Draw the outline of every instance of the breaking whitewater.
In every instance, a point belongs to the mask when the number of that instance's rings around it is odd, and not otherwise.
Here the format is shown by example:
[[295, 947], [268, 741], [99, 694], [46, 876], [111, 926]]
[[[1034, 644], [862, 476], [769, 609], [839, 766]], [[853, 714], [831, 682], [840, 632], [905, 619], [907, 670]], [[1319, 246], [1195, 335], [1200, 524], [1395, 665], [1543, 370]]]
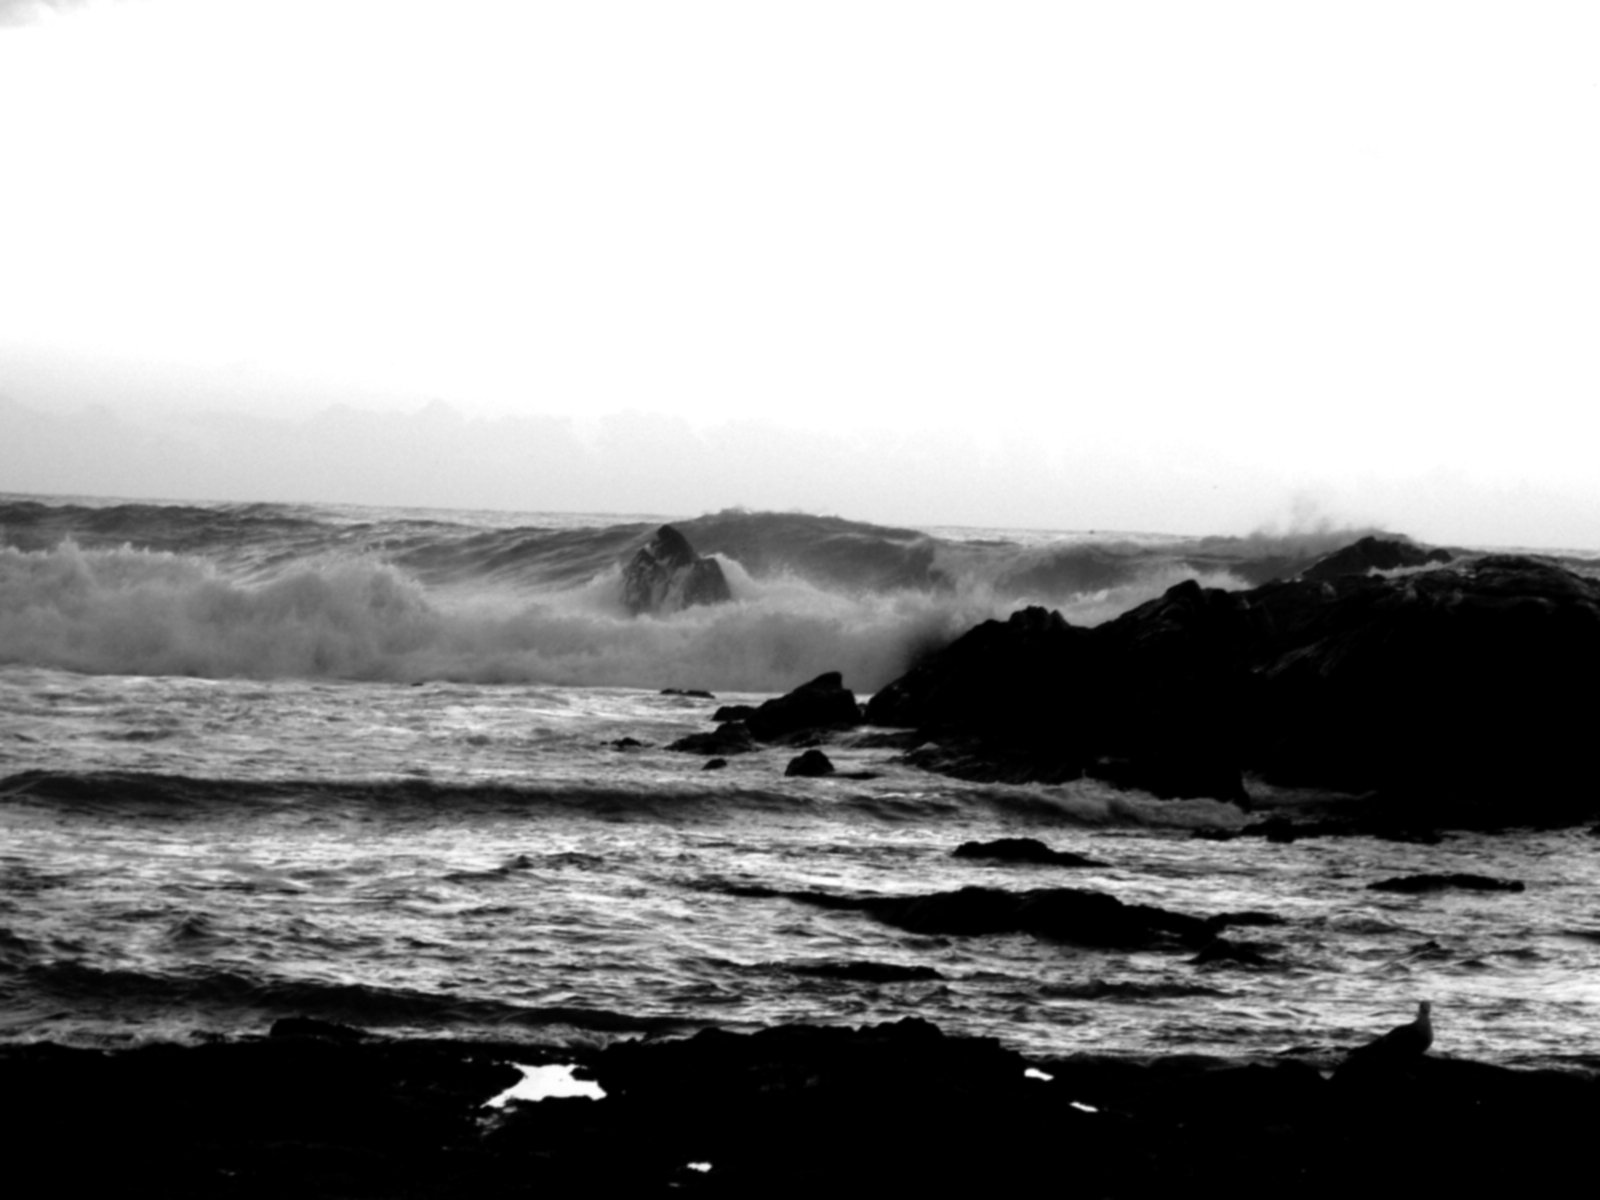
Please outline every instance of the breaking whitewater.
[[[1230, 591], [1290, 577], [1363, 532], [1250, 538], [885, 528], [830, 517], [733, 511], [670, 522], [726, 581], [724, 601], [639, 611], [624, 575], [666, 518], [7, 499], [0, 512], [0, 1038], [105, 1045], [261, 1031], [277, 1017], [303, 1014], [390, 1032], [575, 1044], [714, 1026], [746, 1030], [799, 1021], [857, 1025], [912, 1015], [1026, 1051], [1334, 1055], [1433, 1000], [1438, 1051], [1503, 1063], [1593, 1063], [1600, 981], [1594, 840], [1583, 827], [1448, 835], [1434, 844], [1375, 837], [1226, 840], [1255, 816], [1219, 799], [1165, 799], [1091, 778], [1024, 784], [965, 781], [912, 766], [903, 745], [866, 726], [828, 740], [833, 775], [786, 776], [796, 746], [764, 743], [717, 768], [672, 744], [710, 730], [719, 705], [755, 705], [832, 670], [863, 700], [975, 625], [1035, 604], [1095, 627], [1189, 579]], [[975, 935], [892, 920], [893, 903], [964, 889], [1084, 889], [1227, 927], [1229, 954], [1211, 957], [1159, 936], [1136, 948], [1071, 944], [1023, 930]], [[1086, 861], [1076, 866], [954, 857], [961, 843], [1029, 836]], [[1420, 873], [1473, 875], [1522, 889], [1378, 892], [1371, 883]], [[1254, 787], [1258, 805], [1291, 812], [1320, 798]]]

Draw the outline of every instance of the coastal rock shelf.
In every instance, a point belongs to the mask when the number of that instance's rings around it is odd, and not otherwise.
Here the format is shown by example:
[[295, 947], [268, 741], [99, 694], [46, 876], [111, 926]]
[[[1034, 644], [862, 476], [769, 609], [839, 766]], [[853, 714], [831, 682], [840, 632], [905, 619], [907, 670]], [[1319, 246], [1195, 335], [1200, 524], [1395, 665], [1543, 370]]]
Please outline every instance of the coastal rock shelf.
[[[1006, 1194], [1018, 1188], [1121, 1197], [1209, 1194], [1303, 1197], [1556, 1194], [1572, 1182], [1566, 1171], [1600, 1115], [1600, 1084], [1590, 1072], [1521, 1071], [1438, 1056], [1416, 1056], [1352, 1073], [1310, 1059], [1142, 1058], [1083, 1055], [1033, 1062], [986, 1039], [950, 1037], [923, 1020], [857, 1028], [784, 1026], [744, 1035], [708, 1029], [688, 1038], [619, 1042], [602, 1049], [554, 1050], [525, 1045], [378, 1039], [315, 1022], [282, 1022], [273, 1036], [197, 1046], [153, 1045], [109, 1053], [44, 1044], [0, 1046], [9, 1171], [65, 1194], [257, 1197], [616, 1195], [815, 1196]], [[572, 1096], [486, 1106], [519, 1079], [516, 1065], [565, 1064], [600, 1097]]]
[[[1600, 675], [1600, 583], [1550, 561], [1493, 554], [1438, 565], [1436, 553], [1387, 551], [1378, 544], [1350, 547], [1294, 579], [1234, 592], [1186, 582], [1100, 626], [1082, 628], [1039, 606], [982, 623], [875, 694], [865, 710], [869, 724], [915, 728], [938, 745], [921, 747], [909, 761], [970, 779], [1061, 781], [1088, 775], [1170, 797], [1214, 797], [1250, 805], [1247, 775], [1266, 784], [1371, 795], [1382, 806], [1421, 824], [1453, 825], [1564, 822], [1582, 819], [1600, 807], [1588, 749], [1600, 702], [1589, 682]], [[1389, 575], [1366, 571], [1372, 562], [1410, 567]]]

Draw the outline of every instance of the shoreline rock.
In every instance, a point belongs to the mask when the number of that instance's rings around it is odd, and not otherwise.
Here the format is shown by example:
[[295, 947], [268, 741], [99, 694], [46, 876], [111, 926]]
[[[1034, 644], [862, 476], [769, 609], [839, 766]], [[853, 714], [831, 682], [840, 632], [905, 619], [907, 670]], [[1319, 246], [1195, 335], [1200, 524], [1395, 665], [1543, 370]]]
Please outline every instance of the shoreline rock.
[[[1056, 613], [1033, 607], [975, 627], [872, 696], [865, 717], [873, 725], [915, 729], [929, 743], [907, 761], [972, 779], [1051, 782], [1087, 776], [1169, 797], [1214, 797], [1250, 807], [1247, 776], [1275, 786], [1370, 796], [1394, 825], [1420, 829], [1579, 822], [1600, 811], [1586, 744], [1600, 712], [1600, 582], [1528, 556], [1490, 555], [1444, 563], [1413, 547], [1400, 557], [1427, 565], [1408, 574], [1347, 573], [1331, 555], [1320, 574], [1239, 591], [1204, 588], [1192, 579], [1092, 630], [1074, 627]], [[1389, 562], [1392, 546], [1356, 544], [1352, 565]]]
[[[796, 1025], [579, 1048], [321, 1035], [314, 1031], [196, 1046], [154, 1045], [108, 1052], [42, 1044], [0, 1045], [0, 1083], [7, 1101], [8, 1165], [15, 1178], [42, 1180], [66, 1194], [264, 1196], [502, 1197], [543, 1194], [864, 1195], [902, 1187], [933, 1196], [1047, 1188], [1121, 1197], [1557, 1194], [1572, 1187], [1571, 1163], [1600, 1116], [1600, 1080], [1593, 1073], [1516, 1069], [1428, 1054], [1337, 1078], [1320, 1060], [1078, 1054], [1031, 1060], [991, 1039], [948, 1035], [924, 1020], [856, 1027]], [[519, 1079], [513, 1064], [569, 1063], [605, 1097], [513, 1102], [496, 1111], [483, 1104]]]

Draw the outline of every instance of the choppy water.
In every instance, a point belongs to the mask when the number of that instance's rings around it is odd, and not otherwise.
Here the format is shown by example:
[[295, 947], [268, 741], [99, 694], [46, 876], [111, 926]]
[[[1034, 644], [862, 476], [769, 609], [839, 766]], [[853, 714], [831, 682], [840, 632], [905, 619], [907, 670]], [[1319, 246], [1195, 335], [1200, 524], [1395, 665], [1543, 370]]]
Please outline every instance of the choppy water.
[[[915, 1014], [1045, 1055], [1092, 1048], [1140, 1052], [1332, 1050], [1407, 1016], [1414, 998], [1434, 999], [1441, 1051], [1505, 1061], [1590, 1055], [1600, 1003], [1600, 940], [1593, 842], [1582, 831], [1458, 836], [1435, 848], [1362, 839], [1209, 842], [1191, 831], [1242, 819], [1220, 803], [1156, 801], [1093, 783], [1023, 788], [961, 784], [898, 767], [887, 750], [834, 750], [840, 769], [879, 772], [877, 779], [784, 779], [788, 750], [737, 757], [720, 773], [661, 746], [704, 725], [711, 703], [633, 690], [135, 679], [13, 668], [0, 672], [0, 767], [76, 773], [18, 778], [0, 801], [0, 933], [5, 1036], [99, 1042], [258, 1028], [275, 1016], [306, 1012], [397, 1031], [567, 1039], [712, 1023], [744, 1028], [788, 1020], [863, 1022]], [[976, 884], [1017, 888], [1073, 885], [1200, 915], [1251, 908], [1281, 915], [1287, 924], [1235, 932], [1265, 950], [1274, 967], [1191, 966], [1181, 954], [1086, 951], [1016, 935], [969, 938], [911, 936], [854, 913], [738, 894], [751, 886], [848, 894], [909, 894]], [[1022, 833], [1106, 862], [1086, 870], [986, 865], [948, 857], [961, 840]], [[1525, 893], [1400, 896], [1365, 891], [1367, 883], [1399, 873], [1457, 870], [1512, 876], [1528, 883]], [[841, 964], [930, 969], [935, 977], [883, 983], [837, 978]]]
[[[1594, 840], [1584, 830], [1455, 836], [1433, 847], [1364, 839], [1216, 842], [1195, 835], [1245, 818], [1219, 802], [1164, 802], [1090, 781], [1052, 788], [975, 785], [916, 772], [882, 749], [830, 746], [841, 777], [788, 780], [782, 748], [737, 757], [718, 773], [664, 745], [707, 727], [713, 706], [764, 695], [721, 691], [717, 702], [656, 693], [661, 682], [693, 686], [781, 676], [790, 687], [814, 667], [852, 670], [851, 644], [973, 607], [979, 588], [845, 585], [787, 566], [756, 574], [736, 606], [634, 623], [597, 601], [611, 566], [583, 525], [572, 526], [596, 570], [588, 580], [520, 584], [531, 643], [547, 637], [556, 611], [570, 624], [563, 655], [633, 661], [634, 686], [579, 686], [526, 671], [464, 669], [501, 642], [451, 643], [473, 621], [472, 571], [429, 582], [390, 560], [327, 558], [330, 523], [315, 523], [304, 555], [280, 541], [217, 538], [221, 550], [14, 544], [0, 567], [0, 1037], [103, 1043], [260, 1029], [274, 1017], [301, 1012], [392, 1031], [586, 1040], [708, 1024], [745, 1028], [783, 1021], [866, 1022], [915, 1015], [1045, 1056], [1076, 1051], [1333, 1052], [1409, 1017], [1417, 998], [1434, 1000], [1438, 1051], [1510, 1063], [1600, 1058], [1600, 934]], [[1016, 935], [970, 938], [909, 935], [866, 916], [752, 891], [884, 896], [968, 886], [1085, 887], [1195, 915], [1258, 909], [1284, 923], [1233, 931], [1268, 957], [1271, 966], [1193, 965], [1183, 953], [1087, 951]], [[372, 650], [366, 673], [255, 650], [242, 669], [171, 670], [169, 657], [209, 628], [219, 646], [242, 633], [358, 640], [384, 619], [383, 596], [342, 609], [313, 587], [299, 607], [262, 599], [286, 579], [331, 578], [351, 563], [396, 585], [432, 630], [418, 645], [457, 669], [429, 675], [405, 647]], [[1089, 869], [1000, 866], [949, 857], [962, 840], [1026, 834], [1106, 863]], [[1419, 872], [1466, 871], [1524, 880], [1523, 893], [1394, 895], [1366, 890], [1377, 879]], [[1139, 559], [1115, 582], [1064, 596], [1079, 614], [1131, 598], [1176, 567], [1170, 545]], [[766, 624], [719, 659], [660, 657], [660, 648]], [[432, 548], [499, 534], [487, 524], [434, 536]], [[514, 592], [500, 591], [494, 620], [515, 622]], [[787, 663], [769, 653], [787, 636], [796, 644]], [[175, 515], [159, 509], [144, 526], [170, 528]]]

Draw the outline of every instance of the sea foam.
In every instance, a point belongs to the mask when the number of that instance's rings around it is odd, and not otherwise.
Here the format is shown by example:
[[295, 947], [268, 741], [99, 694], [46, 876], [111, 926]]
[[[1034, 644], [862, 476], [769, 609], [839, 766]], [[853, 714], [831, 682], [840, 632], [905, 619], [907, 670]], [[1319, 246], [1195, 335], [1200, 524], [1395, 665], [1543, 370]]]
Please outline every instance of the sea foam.
[[[629, 617], [620, 603], [620, 573], [613, 565], [573, 589], [534, 590], [481, 580], [428, 588], [402, 569], [369, 555], [332, 552], [286, 563], [268, 579], [231, 577], [207, 557], [126, 547], [87, 549], [69, 541], [45, 551], [0, 550], [0, 662], [109, 674], [412, 681], [425, 680], [659, 687], [679, 686], [741, 691], [782, 691], [825, 671], [839, 670], [858, 692], [871, 692], [904, 672], [919, 657], [981, 620], [1004, 616], [1019, 605], [1015, 596], [974, 575], [939, 589], [831, 590], [785, 570], [758, 580], [731, 558], [720, 556], [735, 601], [661, 616]], [[1194, 572], [1152, 563], [1149, 570], [1122, 584], [1081, 594], [1060, 606], [1069, 620], [1092, 624], [1152, 596]]]

